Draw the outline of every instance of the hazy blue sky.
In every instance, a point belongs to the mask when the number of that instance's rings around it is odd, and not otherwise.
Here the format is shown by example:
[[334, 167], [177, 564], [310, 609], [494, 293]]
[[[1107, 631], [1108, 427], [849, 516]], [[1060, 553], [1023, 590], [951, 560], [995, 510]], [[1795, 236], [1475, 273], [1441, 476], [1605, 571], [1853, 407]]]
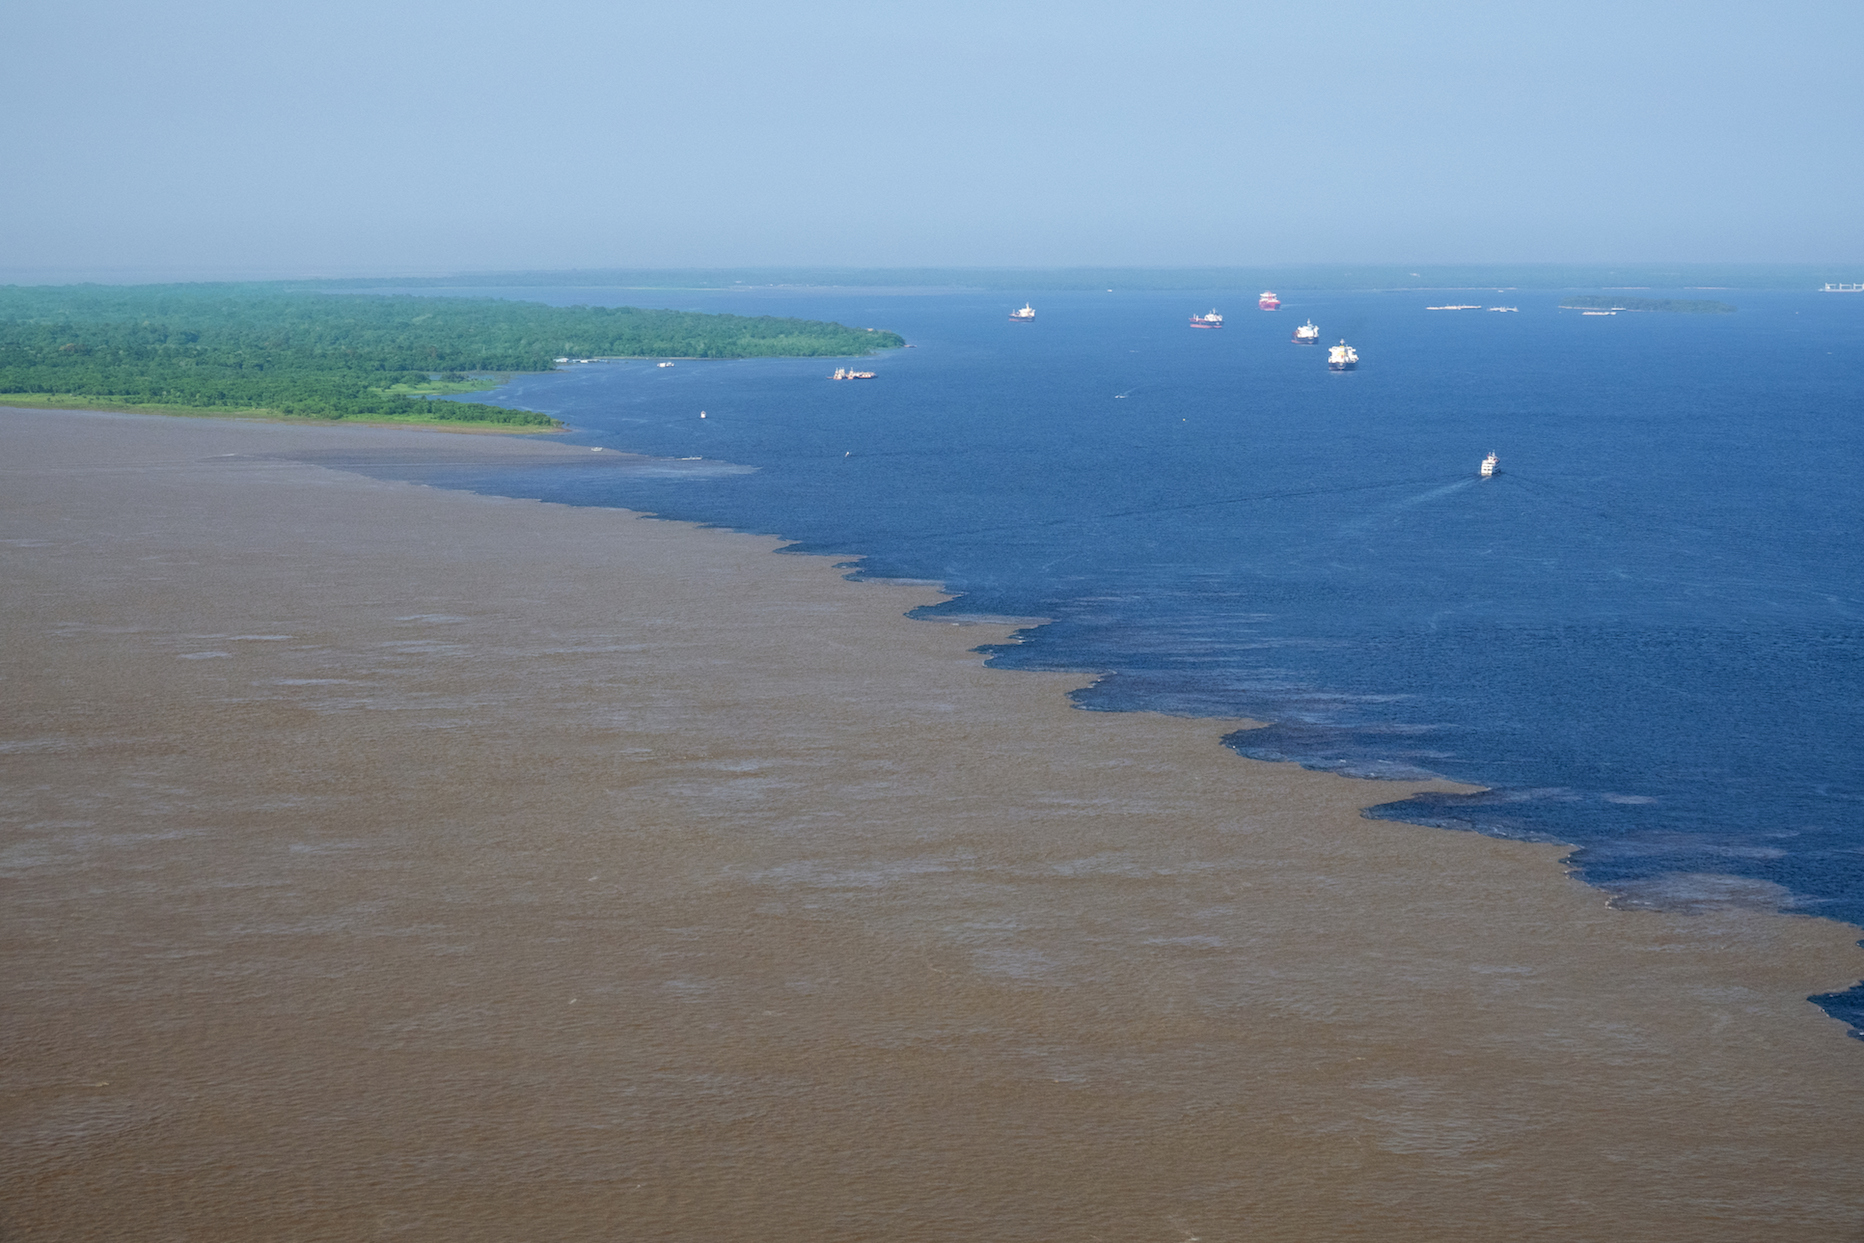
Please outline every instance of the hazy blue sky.
[[1864, 259], [1864, 3], [1178, 3], [633, 3], [344, 0], [298, 4], [10, 0], [0, 7], [0, 281], [134, 270], [161, 276], [367, 274], [652, 265], [1217, 265], [1317, 261], [1807, 261]]

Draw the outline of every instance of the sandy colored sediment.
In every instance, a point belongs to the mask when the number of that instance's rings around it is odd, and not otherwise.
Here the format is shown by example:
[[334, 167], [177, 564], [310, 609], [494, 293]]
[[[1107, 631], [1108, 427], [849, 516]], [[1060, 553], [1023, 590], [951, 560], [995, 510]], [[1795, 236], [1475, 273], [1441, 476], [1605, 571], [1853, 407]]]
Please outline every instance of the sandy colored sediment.
[[1215, 744], [1224, 723], [1071, 710], [1066, 676], [989, 672], [970, 649], [1010, 630], [904, 621], [926, 588], [845, 582], [827, 559], [769, 555], [773, 540], [378, 480], [272, 455], [378, 446], [383, 453], [573, 453], [569, 446], [419, 433], [0, 410], [1, 931], [5, 941], [0, 1238], [24, 1240], [1461, 1240], [1851, 1240], [1864, 1230], [1864, 1049], [1803, 999], [1859, 977], [1855, 928], [1733, 909], [1694, 916], [1618, 910], [1562, 873], [1559, 850], [1359, 818], [1395, 789], [1242, 760]]

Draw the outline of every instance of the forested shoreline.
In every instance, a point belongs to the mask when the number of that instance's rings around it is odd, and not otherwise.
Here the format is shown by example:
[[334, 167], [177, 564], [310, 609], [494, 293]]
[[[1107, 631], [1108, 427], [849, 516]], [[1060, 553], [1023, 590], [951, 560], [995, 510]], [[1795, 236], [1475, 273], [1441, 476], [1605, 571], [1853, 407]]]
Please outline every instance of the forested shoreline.
[[493, 387], [499, 374], [551, 370], [560, 356], [721, 358], [855, 355], [905, 344], [895, 333], [814, 321], [607, 307], [561, 307], [497, 299], [329, 294], [271, 285], [87, 286], [0, 287], [0, 401], [16, 404], [36, 398], [203, 413], [263, 413], [289, 417], [384, 419], [545, 429], [557, 425], [548, 415], [476, 403], [432, 400], [433, 395]]
[[1733, 313], [1737, 308], [1733, 305], [1717, 300], [1652, 299], [1647, 298], [1596, 296], [1566, 296], [1559, 305], [1566, 309], [1613, 309], [1631, 311], [1703, 314]]

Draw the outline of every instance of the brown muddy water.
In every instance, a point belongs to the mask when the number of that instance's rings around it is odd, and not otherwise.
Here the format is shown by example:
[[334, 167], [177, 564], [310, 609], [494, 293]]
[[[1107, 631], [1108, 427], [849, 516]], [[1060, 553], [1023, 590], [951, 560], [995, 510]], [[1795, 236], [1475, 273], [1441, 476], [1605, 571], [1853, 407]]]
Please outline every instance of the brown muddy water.
[[827, 559], [770, 556], [773, 540], [368, 479], [299, 460], [339, 452], [555, 455], [583, 450], [505, 438], [0, 410], [0, 781], [5, 1081], [0, 1240], [1299, 1240], [1864, 1239], [1864, 1050], [1803, 998], [1859, 977], [1855, 929], [1729, 907], [1692, 914], [1616, 910], [1562, 873], [1559, 850], [1359, 818], [1393, 788], [1242, 760], [1216, 744], [1232, 723], [1076, 712], [1063, 695], [1082, 678], [986, 671], [972, 649], [1013, 629], [904, 621], [927, 588], [844, 582]]

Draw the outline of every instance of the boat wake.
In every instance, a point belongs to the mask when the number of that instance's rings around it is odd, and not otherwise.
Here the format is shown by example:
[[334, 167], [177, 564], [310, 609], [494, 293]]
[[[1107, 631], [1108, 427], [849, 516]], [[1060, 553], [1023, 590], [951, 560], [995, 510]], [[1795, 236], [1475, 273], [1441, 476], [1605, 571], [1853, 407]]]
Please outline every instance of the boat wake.
[[1419, 494], [1392, 502], [1380, 507], [1365, 517], [1342, 525], [1339, 529], [1342, 533], [1362, 530], [1379, 521], [1393, 517], [1405, 511], [1440, 499], [1472, 486], [1479, 481], [1476, 477], [1461, 478]]

